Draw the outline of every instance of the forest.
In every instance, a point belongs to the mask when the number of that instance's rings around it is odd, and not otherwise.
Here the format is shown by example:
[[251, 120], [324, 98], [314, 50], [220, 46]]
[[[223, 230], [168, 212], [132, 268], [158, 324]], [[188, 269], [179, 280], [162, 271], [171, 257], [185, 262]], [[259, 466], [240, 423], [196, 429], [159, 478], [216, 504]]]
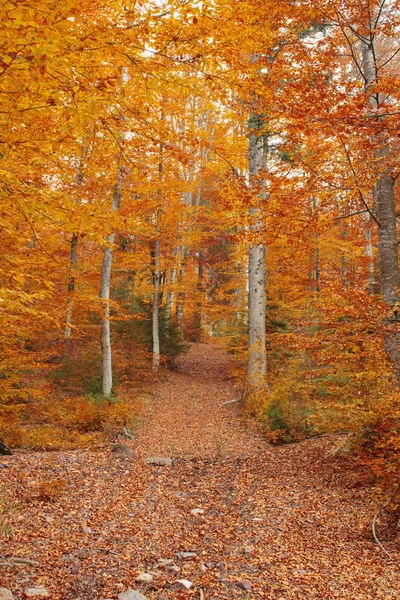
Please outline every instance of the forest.
[[400, 0], [3, 0], [0, 9], [0, 247], [0, 600], [42, 596], [68, 600], [225, 599], [386, 599], [399, 597], [400, 435], [400, 279], [398, 253], [400, 117]]

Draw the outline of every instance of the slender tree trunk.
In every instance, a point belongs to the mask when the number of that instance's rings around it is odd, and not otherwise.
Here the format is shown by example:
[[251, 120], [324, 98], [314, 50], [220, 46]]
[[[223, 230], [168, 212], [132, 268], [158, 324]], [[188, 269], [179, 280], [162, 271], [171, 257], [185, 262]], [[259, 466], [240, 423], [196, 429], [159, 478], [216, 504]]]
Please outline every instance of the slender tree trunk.
[[201, 249], [198, 254], [198, 271], [197, 290], [199, 298], [196, 304], [196, 311], [194, 321], [194, 335], [193, 337], [195, 342], [201, 342], [202, 336], [202, 318], [203, 296], [204, 267], [203, 260], [204, 262], [204, 254]]
[[[112, 391], [113, 378], [112, 365], [112, 353], [110, 329], [110, 290], [112, 266], [113, 246], [115, 239], [115, 233], [111, 233], [106, 240], [107, 245], [104, 251], [102, 269], [102, 274], [100, 296], [103, 307], [103, 313], [101, 323], [101, 333], [100, 337], [102, 357], [102, 372], [103, 378], [102, 385], [103, 397], [110, 398]], [[123, 167], [118, 167], [117, 181], [114, 190], [111, 210], [115, 211], [119, 209], [122, 194], [123, 174]]]
[[373, 252], [372, 237], [371, 224], [369, 216], [367, 221], [363, 230], [365, 239], [365, 252], [368, 259], [368, 290], [371, 295], [376, 293], [375, 269]]
[[68, 284], [67, 307], [66, 323], [65, 332], [65, 337], [67, 348], [70, 346], [71, 339], [72, 325], [73, 310], [72, 305], [72, 301], [75, 289], [75, 275], [77, 264], [77, 256], [78, 234], [74, 233], [71, 240], [70, 259], [70, 271]]
[[[77, 259], [78, 234], [74, 232], [71, 239], [70, 256], [70, 270], [68, 282], [67, 303], [66, 326], [65, 325], [64, 335], [66, 343], [66, 349], [69, 350], [71, 339], [72, 330], [73, 310], [73, 298], [75, 290]], [[83, 181], [84, 173], [83, 171], [84, 161], [87, 155], [87, 150], [84, 150], [83, 154], [80, 160], [77, 181], [77, 185], [81, 186]], [[78, 203], [80, 200], [78, 197]]]
[[170, 323], [172, 310], [174, 301], [174, 286], [176, 275], [176, 269], [175, 265], [173, 265], [170, 272], [168, 290], [167, 289], [165, 308], [165, 313], [166, 327]]
[[[266, 251], [265, 244], [261, 242], [250, 244], [248, 252], [248, 301], [249, 305], [248, 334], [249, 349], [247, 371], [247, 394], [258, 394], [266, 389], [266, 376], [267, 372], [266, 361], [266, 322], [265, 269]], [[264, 136], [258, 132], [261, 127], [258, 117], [251, 115], [249, 122], [251, 129], [249, 139], [249, 163], [250, 185], [260, 187], [260, 182], [258, 178], [259, 172], [264, 165], [265, 157], [265, 143]], [[256, 237], [260, 237], [263, 229], [263, 210], [259, 207], [250, 207], [251, 228]]]
[[[178, 289], [176, 301], [176, 323], [182, 336], [184, 333], [184, 327], [185, 295], [185, 286], [187, 266], [190, 254], [190, 247], [188, 246], [182, 245], [179, 254], [181, 256], [177, 274], [177, 283]], [[193, 206], [193, 196], [192, 192], [184, 193], [183, 203], [188, 206]]]
[[[152, 340], [153, 348], [152, 367], [153, 371], [158, 371], [160, 364], [160, 340], [159, 317], [160, 293], [160, 252], [159, 223], [161, 207], [162, 194], [163, 166], [163, 144], [161, 143], [159, 147], [159, 162], [158, 166], [159, 180], [160, 188], [159, 186], [158, 194], [160, 205], [157, 213], [156, 238], [154, 246], [154, 264], [153, 283], [154, 287], [153, 298], [152, 323]], [[163, 119], [163, 114], [161, 118]]]
[[181, 261], [178, 272], [177, 281], [178, 288], [176, 304], [176, 321], [179, 331], [183, 336], [184, 330], [184, 322], [185, 300], [185, 296], [186, 296], [184, 288], [185, 286], [187, 266], [190, 253], [190, 247], [183, 246], [181, 250]]
[[158, 371], [160, 364], [160, 348], [159, 325], [159, 312], [160, 268], [160, 240], [156, 239], [154, 246], [154, 275], [153, 273], [154, 281], [153, 307], [152, 316], [152, 329], [153, 349], [152, 368], [154, 371]]
[[234, 308], [235, 310], [234, 315], [234, 319], [236, 324], [241, 324], [243, 319], [243, 307], [244, 299], [243, 301], [244, 291], [242, 285], [243, 264], [241, 260], [239, 261], [235, 260], [235, 267], [236, 277], [238, 281], [238, 285], [235, 287], [234, 298]]

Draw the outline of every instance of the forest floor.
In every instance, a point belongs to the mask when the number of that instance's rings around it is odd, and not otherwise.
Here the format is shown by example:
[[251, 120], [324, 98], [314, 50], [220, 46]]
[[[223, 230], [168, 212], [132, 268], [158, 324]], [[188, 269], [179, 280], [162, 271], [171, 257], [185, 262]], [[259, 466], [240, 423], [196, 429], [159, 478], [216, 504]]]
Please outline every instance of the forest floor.
[[[272, 447], [266, 444], [256, 425], [244, 415], [239, 403], [221, 404], [235, 398], [235, 388], [227, 372], [228, 357], [214, 346], [195, 344], [178, 362], [177, 369], [158, 385], [144, 406], [134, 439], [126, 442], [133, 454], [103, 450], [48, 453], [17, 452], [14, 456], [0, 458], [0, 522], [4, 536], [0, 553], [0, 585], [11, 590], [16, 600], [26, 598], [26, 588], [45, 586], [52, 599], [97, 600], [116, 597], [126, 589], [137, 590], [150, 600], [185, 599], [223, 600], [232, 598], [284, 600], [305, 599], [400, 599], [400, 556], [394, 540], [384, 541], [391, 557], [386, 556], [374, 542], [369, 528], [377, 506], [368, 477], [349, 460], [332, 455], [335, 439], [323, 438], [283, 447]], [[173, 458], [172, 467], [145, 463], [145, 457]], [[149, 583], [135, 582], [138, 575], [148, 573]], [[178, 580], [189, 580], [193, 586], [188, 590]]]

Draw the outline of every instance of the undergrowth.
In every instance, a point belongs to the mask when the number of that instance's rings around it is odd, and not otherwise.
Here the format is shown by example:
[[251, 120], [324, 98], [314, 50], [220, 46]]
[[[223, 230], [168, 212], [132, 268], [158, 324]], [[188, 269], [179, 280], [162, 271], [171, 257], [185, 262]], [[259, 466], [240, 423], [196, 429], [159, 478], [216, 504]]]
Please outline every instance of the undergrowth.
[[98, 396], [85, 395], [74, 398], [70, 397], [50, 400], [44, 399], [19, 407], [18, 414], [11, 423], [6, 418], [9, 413], [9, 407], [0, 404], [0, 438], [12, 448], [22, 447], [34, 450], [66, 450], [81, 447], [90, 447], [97, 446], [114, 434], [121, 431], [124, 425], [130, 426], [137, 414], [138, 404], [131, 400], [121, 399], [110, 402]]

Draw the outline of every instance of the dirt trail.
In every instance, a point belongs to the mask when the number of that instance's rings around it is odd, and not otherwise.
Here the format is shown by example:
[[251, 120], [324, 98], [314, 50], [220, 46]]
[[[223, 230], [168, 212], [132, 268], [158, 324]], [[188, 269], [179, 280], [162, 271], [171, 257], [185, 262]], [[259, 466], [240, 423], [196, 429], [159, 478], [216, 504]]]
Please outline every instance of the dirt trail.
[[167, 456], [185, 454], [193, 456], [223, 456], [227, 454], [245, 456], [255, 453], [266, 446], [265, 441], [250, 420], [244, 418], [240, 403], [222, 404], [237, 399], [238, 395], [228, 377], [228, 357], [217, 347], [204, 344], [193, 344], [187, 354], [178, 359], [176, 369], [168, 376], [168, 380], [160, 384], [155, 391], [154, 397], [142, 412], [142, 425], [138, 432], [138, 442], [135, 446], [140, 453]]
[[[1, 459], [0, 477], [7, 489], [5, 502], [11, 532], [0, 553], [6, 560], [18, 556], [38, 561], [38, 565], [0, 568], [0, 585], [13, 590], [16, 600], [24, 599], [24, 588], [44, 584], [54, 600], [98, 600], [117, 597], [124, 589], [137, 589], [150, 600], [203, 600], [244, 599], [293, 600], [314, 599], [371, 600], [400, 598], [399, 556], [393, 543], [386, 542], [392, 557], [385, 557], [370, 537], [370, 521], [376, 509], [366, 480], [343, 462], [328, 456], [333, 442], [325, 438], [283, 448], [269, 448], [241, 413], [239, 404], [219, 405], [235, 397], [231, 381], [227, 380], [226, 356], [214, 347], [195, 345], [179, 362], [177, 371], [157, 387], [152, 401], [145, 407], [136, 440], [129, 443], [134, 453], [133, 458], [109, 452], [23, 453]], [[63, 481], [62, 493], [51, 502], [39, 499], [35, 491], [41, 483]], [[142, 460], [146, 455], [174, 456], [173, 467], [149, 466]], [[134, 582], [138, 574], [150, 571], [154, 580], [147, 585]], [[178, 579], [189, 579], [193, 584], [190, 590], [183, 590]], [[195, 554], [186, 558], [178, 553], [190, 551]], [[160, 559], [171, 560], [171, 565], [160, 564]]]

